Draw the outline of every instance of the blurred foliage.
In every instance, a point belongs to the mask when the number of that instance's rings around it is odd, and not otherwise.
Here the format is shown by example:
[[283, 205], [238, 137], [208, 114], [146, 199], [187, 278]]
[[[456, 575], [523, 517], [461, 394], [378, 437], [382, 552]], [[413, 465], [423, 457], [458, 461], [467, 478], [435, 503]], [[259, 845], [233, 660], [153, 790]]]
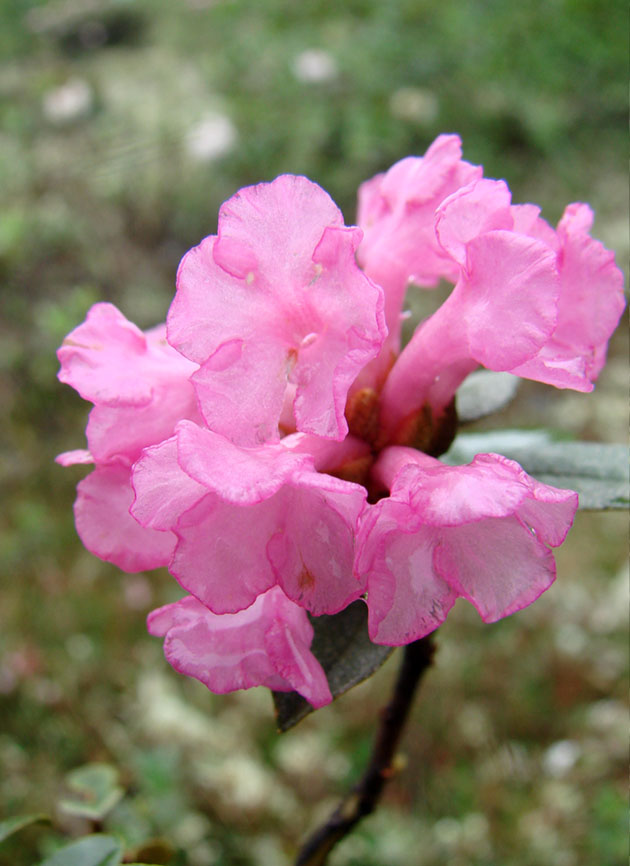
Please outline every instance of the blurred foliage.
[[[56, 381], [55, 348], [96, 300], [111, 300], [144, 328], [164, 318], [181, 254], [215, 228], [218, 206], [240, 186], [287, 172], [303, 173], [325, 186], [352, 222], [357, 184], [409, 153], [421, 153], [442, 130], [461, 133], [467, 160], [484, 163], [488, 177], [507, 177], [516, 201], [536, 200], [553, 222], [570, 199], [589, 199], [598, 213], [595, 233], [625, 261], [627, 253], [626, 94], [627, 10], [620, 0], [541, 0], [516, 6], [487, 1], [273, 0], [17, 0], [0, 4], [0, 183], [4, 191], [0, 230], [0, 400], [5, 412], [0, 432], [0, 473], [4, 494], [0, 526], [3, 628], [0, 633], [0, 818], [39, 813], [52, 815], [53, 828], [31, 825], [1, 843], [0, 863], [31, 866], [74, 838], [100, 830], [119, 836], [129, 857], [179, 866], [284, 866], [297, 844], [364, 767], [377, 707], [383, 703], [396, 661], [282, 738], [275, 733], [269, 695], [262, 690], [218, 698], [172, 672], [143, 626], [147, 611], [177, 597], [177, 586], [165, 573], [125, 576], [83, 551], [74, 531], [71, 507], [81, 467], [62, 470], [53, 463], [54, 454], [81, 445], [86, 405]], [[581, 866], [625, 863], [627, 635], [624, 520], [618, 515], [582, 515], [558, 558], [558, 585], [520, 616], [485, 627], [460, 603], [440, 632], [436, 669], [428, 676], [405, 741], [406, 764], [387, 792], [384, 805], [331, 858], [332, 866], [503, 866]], [[525, 382], [514, 405], [475, 427], [553, 426], [582, 438], [610, 441], [626, 437], [627, 336], [614, 338], [609, 363], [594, 395], [572, 394]], [[88, 762], [115, 767], [125, 794], [101, 819], [72, 814], [58, 805], [70, 795], [63, 778]], [[425, 314], [435, 295], [414, 301], [416, 314]]]

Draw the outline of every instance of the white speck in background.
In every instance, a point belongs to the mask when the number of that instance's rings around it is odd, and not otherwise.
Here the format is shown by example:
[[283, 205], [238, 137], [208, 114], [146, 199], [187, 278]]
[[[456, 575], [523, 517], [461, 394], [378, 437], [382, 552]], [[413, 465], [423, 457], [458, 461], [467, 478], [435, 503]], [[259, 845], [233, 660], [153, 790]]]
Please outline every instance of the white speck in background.
[[237, 130], [228, 116], [218, 113], [213, 113], [206, 116], [189, 130], [185, 142], [187, 153], [193, 160], [201, 162], [208, 162], [223, 156], [232, 150], [238, 138]]
[[44, 115], [49, 122], [57, 125], [61, 125], [73, 122], [86, 116], [91, 110], [93, 103], [93, 95], [91, 87], [82, 79], [71, 79], [63, 85], [50, 90], [44, 94], [42, 107]]
[[390, 111], [394, 116], [403, 120], [413, 121], [423, 124], [429, 124], [436, 120], [439, 110], [439, 103], [435, 94], [427, 89], [415, 87], [405, 87], [397, 90], [390, 96]]
[[545, 752], [542, 759], [542, 764], [545, 771], [548, 775], [558, 778], [563, 776], [571, 770], [577, 761], [581, 754], [581, 745], [575, 741], [569, 740], [561, 740], [552, 744]]
[[333, 80], [338, 76], [338, 68], [335, 59], [326, 51], [319, 49], [308, 49], [298, 54], [294, 59], [292, 65], [292, 70], [295, 77], [300, 81], [306, 83], [321, 83]]

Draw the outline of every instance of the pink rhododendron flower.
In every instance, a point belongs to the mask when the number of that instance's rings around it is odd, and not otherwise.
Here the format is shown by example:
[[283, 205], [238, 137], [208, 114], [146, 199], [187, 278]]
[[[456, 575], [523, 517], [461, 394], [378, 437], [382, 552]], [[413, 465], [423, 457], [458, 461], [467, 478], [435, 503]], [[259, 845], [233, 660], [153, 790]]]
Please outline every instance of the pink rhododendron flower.
[[322, 189], [305, 178], [286, 175], [270, 183], [245, 188], [221, 207], [217, 237], [209, 237], [185, 256], [179, 268], [176, 296], [167, 319], [170, 343], [201, 366], [193, 378], [205, 420], [210, 428], [246, 446], [276, 439], [288, 382], [296, 386], [293, 407], [297, 429], [340, 441], [348, 431], [344, 410], [348, 389], [364, 365], [377, 355], [385, 337], [382, 290], [366, 277], [355, 263], [355, 251], [361, 238], [361, 230], [344, 227], [342, 214]]
[[[527, 606], [554, 582], [555, 566], [551, 549], [562, 543], [577, 508], [577, 494], [538, 483], [512, 461], [495, 454], [478, 455], [468, 466], [447, 466], [430, 457], [444, 453], [456, 432], [455, 391], [477, 365], [587, 392], [604, 364], [607, 342], [623, 310], [622, 277], [611, 253], [589, 235], [593, 215], [587, 205], [570, 205], [554, 231], [534, 205], [513, 205], [506, 182], [483, 179], [481, 168], [463, 161], [458, 136], [440, 136], [422, 157], [409, 157], [360, 187], [358, 228], [345, 226], [340, 211], [324, 190], [305, 178], [288, 176], [241, 190], [221, 207], [217, 235], [206, 238], [182, 259], [167, 324], [143, 333], [110, 304], [96, 304], [59, 350], [60, 378], [93, 404], [86, 431], [88, 447], [58, 456], [62, 465], [95, 464], [92, 473], [79, 483], [74, 512], [78, 531], [88, 550], [130, 572], [165, 565], [191, 596], [150, 614], [150, 632], [165, 637], [165, 654], [174, 667], [220, 692], [257, 685], [299, 692], [316, 707], [332, 699], [323, 671], [310, 651], [313, 630], [307, 615], [335, 614], [362, 596], [367, 598], [369, 635], [374, 642], [393, 646], [414, 641], [439, 626], [458, 596], [468, 599], [488, 622]], [[405, 292], [410, 283], [431, 288], [442, 278], [455, 284], [446, 302], [419, 327], [401, 352], [400, 339]]]
[[[438, 243], [435, 234], [435, 212], [443, 200], [452, 193], [482, 176], [482, 168], [462, 160], [461, 140], [455, 135], [441, 135], [433, 143], [423, 157], [407, 157], [394, 164], [385, 174], [378, 175], [360, 186], [358, 194], [358, 225], [364, 230], [364, 238], [359, 248], [358, 257], [366, 273], [385, 289], [387, 298], [398, 295], [402, 304], [401, 294], [410, 283], [423, 287], [434, 287], [441, 278], [450, 279], [457, 276], [452, 262]], [[393, 325], [388, 316], [388, 326]]]
[[352, 573], [356, 527], [365, 504], [366, 490], [361, 486], [315, 471], [312, 457], [279, 443], [243, 449], [218, 434], [188, 422], [181, 422], [174, 437], [148, 449], [134, 467], [133, 482], [137, 497], [131, 513], [146, 528], [174, 531], [178, 540], [169, 569], [181, 585], [217, 614], [238, 612], [252, 604], [258, 596], [278, 583], [287, 596], [315, 614], [336, 613], [361, 595], [365, 586]]
[[150, 634], [165, 637], [164, 649], [167, 660], [178, 672], [194, 677], [219, 694], [261, 685], [277, 691], [297, 691], [317, 709], [333, 700], [324, 672], [309, 649], [313, 636], [313, 629], [304, 610], [286, 597], [277, 586], [262, 594], [248, 609], [233, 614], [215, 615], [195, 598], [189, 596], [153, 611], [147, 619]]
[[568, 207], [556, 233], [540, 218], [534, 206], [511, 206], [509, 190], [503, 181], [482, 180], [471, 183], [448, 197], [436, 211], [436, 235], [442, 248], [459, 267], [459, 278], [451, 295], [433, 316], [420, 325], [393, 367], [382, 390], [381, 411], [386, 441], [400, 441], [398, 432], [408, 418], [428, 403], [436, 416], [445, 408], [464, 378], [480, 364], [492, 370], [507, 371], [562, 387], [589, 390], [603, 363], [606, 345], [624, 307], [622, 274], [614, 263], [614, 256], [588, 236], [590, 212], [577, 204]]
[[526, 474], [517, 463], [495, 454], [480, 454], [468, 466], [447, 466], [413, 449], [394, 447], [384, 449], [374, 469], [379, 481], [390, 489], [390, 496], [375, 503], [363, 522], [357, 552], [357, 571], [367, 577], [370, 638], [375, 642], [399, 646], [420, 638], [440, 626], [458, 596], [468, 599], [486, 622], [492, 622], [525, 607], [537, 598], [555, 580], [555, 563], [549, 548], [561, 545], [572, 523], [578, 502], [577, 493], [541, 484]]
[[439, 245], [435, 233], [435, 212], [440, 203], [454, 191], [482, 175], [482, 168], [463, 161], [461, 142], [457, 135], [440, 135], [422, 157], [407, 157], [394, 164], [388, 171], [365, 182], [359, 187], [357, 223], [365, 234], [356, 255], [366, 274], [384, 290], [386, 321], [389, 333], [379, 357], [366, 368], [360, 378], [360, 384], [381, 386], [392, 362], [400, 350], [402, 307], [407, 288], [412, 283], [421, 287], [434, 287], [441, 278], [456, 279], [457, 268]]
[[78, 484], [74, 509], [77, 531], [89, 551], [127, 571], [137, 571], [167, 565], [175, 546], [175, 536], [142, 527], [128, 512], [132, 502], [131, 467], [144, 447], [169, 437], [180, 418], [198, 418], [195, 395], [189, 377], [197, 367], [178, 353], [167, 343], [164, 325], [143, 333], [110, 304], [101, 303], [92, 306], [85, 321], [67, 336], [57, 354], [61, 364], [59, 379], [75, 388], [83, 398], [93, 403], [86, 431], [89, 450], [67, 452], [56, 459], [63, 465], [94, 463], [96, 469]]
[[588, 235], [594, 218], [588, 205], [578, 203], [567, 206], [557, 229], [557, 261], [560, 279], [560, 288], [556, 326], [550, 338], [536, 355], [513, 370], [516, 375], [564, 388], [588, 392], [604, 366], [608, 342], [618, 323], [625, 306], [622, 271], [616, 266], [614, 254]]

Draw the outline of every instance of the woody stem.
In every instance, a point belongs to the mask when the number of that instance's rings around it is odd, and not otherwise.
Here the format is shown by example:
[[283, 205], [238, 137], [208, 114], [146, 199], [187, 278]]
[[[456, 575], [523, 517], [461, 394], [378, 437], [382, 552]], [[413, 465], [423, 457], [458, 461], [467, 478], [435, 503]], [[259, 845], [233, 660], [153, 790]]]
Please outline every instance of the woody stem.
[[323, 866], [334, 846], [349, 833], [362, 818], [375, 810], [385, 785], [394, 772], [392, 765], [396, 750], [412, 705], [416, 689], [425, 672], [431, 664], [435, 648], [430, 635], [406, 646], [402, 663], [390, 701], [380, 714], [380, 722], [369, 763], [363, 775], [330, 816], [327, 822], [312, 833], [301, 848], [294, 866]]

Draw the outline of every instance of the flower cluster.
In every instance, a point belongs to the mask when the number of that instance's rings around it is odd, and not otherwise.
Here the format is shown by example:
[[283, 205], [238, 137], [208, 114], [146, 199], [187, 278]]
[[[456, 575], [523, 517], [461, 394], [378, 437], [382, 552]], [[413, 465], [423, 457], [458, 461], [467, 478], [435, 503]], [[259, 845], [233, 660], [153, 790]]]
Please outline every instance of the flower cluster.
[[[110, 304], [96, 304], [59, 350], [60, 378], [93, 404], [87, 427], [87, 449], [59, 455], [61, 464], [92, 463], [95, 469], [78, 485], [75, 513], [77, 530], [89, 551], [131, 572], [165, 565], [189, 595], [150, 614], [149, 631], [164, 638], [169, 663], [220, 693], [256, 685], [300, 692], [315, 708], [332, 700], [326, 677], [310, 648], [314, 632], [308, 615], [336, 614], [358, 598], [367, 603], [370, 640], [387, 645], [403, 645], [430, 633], [443, 621], [458, 596], [468, 599], [489, 623], [528, 605], [555, 580], [552, 548], [562, 543], [577, 509], [577, 494], [534, 481], [514, 462], [495, 454], [479, 454], [470, 465], [453, 467], [438, 461], [455, 434], [455, 390], [478, 365], [566, 388], [589, 391], [604, 362], [607, 342], [623, 309], [622, 278], [611, 253], [589, 235], [592, 216], [587, 205], [571, 204], [554, 231], [531, 205], [513, 205], [506, 183], [483, 178], [481, 168], [463, 161], [457, 136], [440, 136], [423, 157], [408, 157], [359, 188], [359, 227], [347, 227], [331, 197], [305, 177], [287, 176], [241, 190], [221, 207], [217, 232], [186, 254], [177, 274], [177, 291], [165, 325], [143, 334]], [[449, 298], [401, 350], [401, 323], [406, 288], [429, 289], [445, 278], [455, 284]]]

